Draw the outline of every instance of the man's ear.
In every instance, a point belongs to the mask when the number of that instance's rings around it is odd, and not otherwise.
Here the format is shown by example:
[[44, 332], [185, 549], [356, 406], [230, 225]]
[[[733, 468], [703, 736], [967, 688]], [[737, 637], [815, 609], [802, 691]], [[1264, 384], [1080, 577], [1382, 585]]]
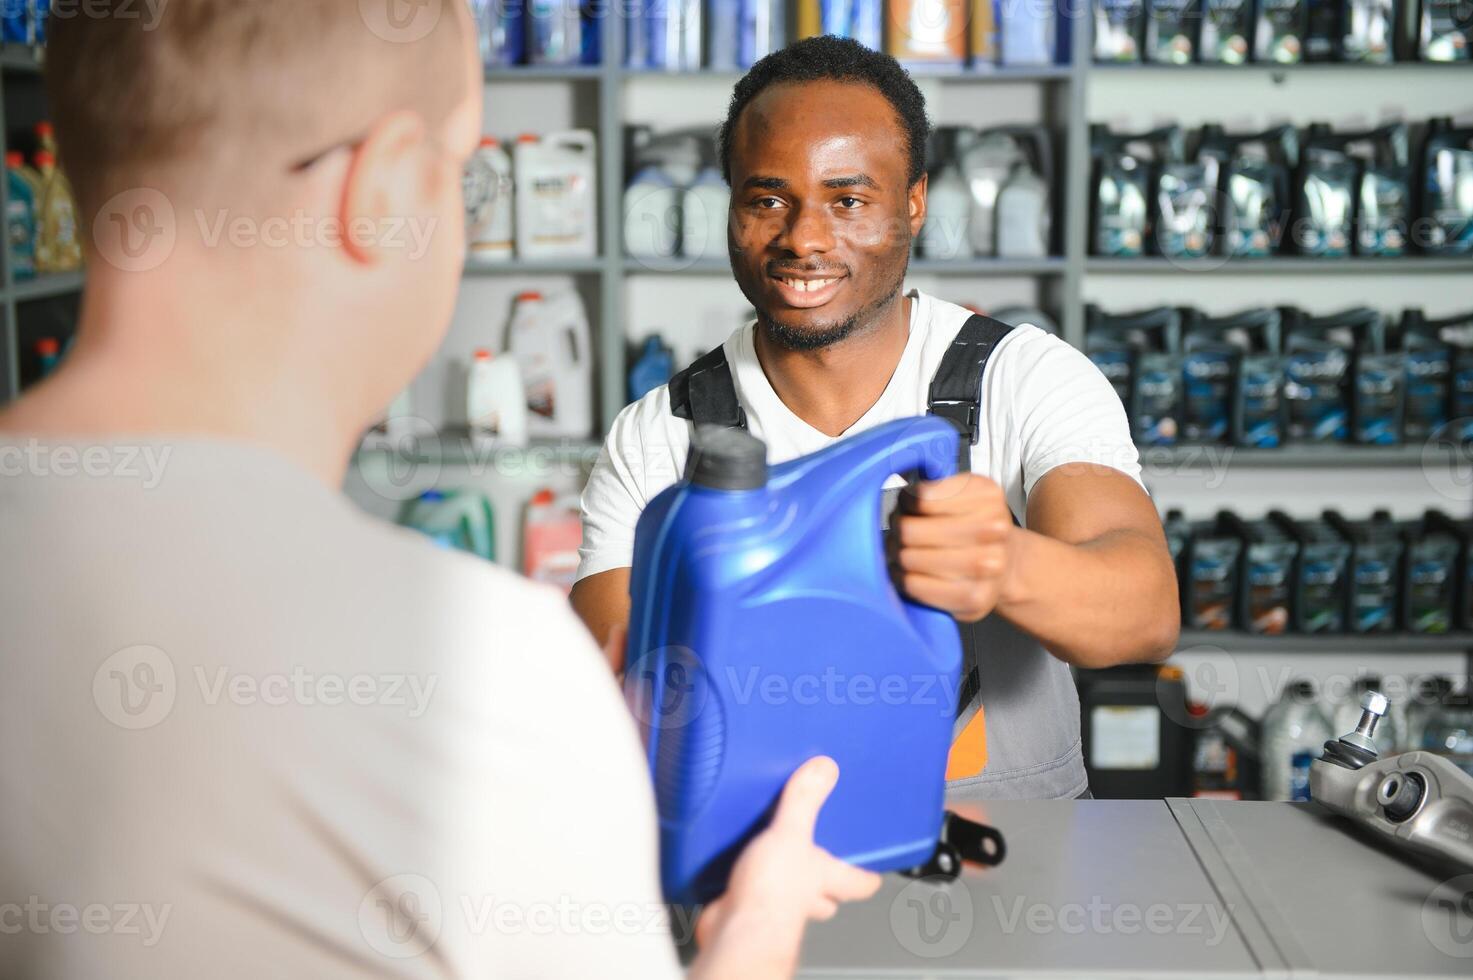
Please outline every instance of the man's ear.
[[908, 193], [908, 202], [910, 227], [912, 238], [918, 235], [925, 221], [927, 206], [928, 175], [924, 173], [911, 187]]
[[422, 148], [427, 136], [427, 126], [419, 114], [411, 111], [397, 111], [378, 121], [354, 153], [345, 178], [340, 213], [345, 251], [354, 261], [374, 265], [382, 260], [385, 247], [385, 229], [392, 227], [390, 220], [406, 220], [420, 213], [426, 188]]

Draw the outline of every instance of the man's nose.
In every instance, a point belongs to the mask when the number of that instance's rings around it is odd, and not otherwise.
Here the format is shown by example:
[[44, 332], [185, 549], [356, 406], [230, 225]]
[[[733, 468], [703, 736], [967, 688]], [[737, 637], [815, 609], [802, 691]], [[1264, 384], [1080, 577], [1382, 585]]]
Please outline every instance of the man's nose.
[[797, 257], [803, 257], [811, 254], [828, 252], [834, 248], [834, 237], [828, 216], [823, 207], [800, 205], [793, 210], [778, 240], [774, 244]]

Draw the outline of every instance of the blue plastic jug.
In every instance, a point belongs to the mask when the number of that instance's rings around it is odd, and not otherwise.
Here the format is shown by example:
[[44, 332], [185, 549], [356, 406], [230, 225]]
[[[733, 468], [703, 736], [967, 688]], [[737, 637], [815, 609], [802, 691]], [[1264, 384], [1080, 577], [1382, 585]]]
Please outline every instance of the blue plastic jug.
[[789, 775], [813, 755], [828, 755], [838, 762], [841, 776], [816, 825], [817, 844], [846, 861], [877, 871], [911, 867], [929, 861], [937, 844], [961, 664], [960, 633], [949, 615], [902, 598], [889, 577], [881, 529], [883, 486], [892, 473], [939, 480], [955, 473], [959, 433], [947, 420], [930, 416], [891, 422], [803, 458], [767, 468], [764, 444], [743, 431], [706, 427], [695, 433], [685, 479], [651, 500], [637, 524], [631, 584], [632, 603], [626, 693], [648, 747], [660, 820], [662, 883], [667, 901], [699, 904], [720, 894], [742, 845], [764, 826]]

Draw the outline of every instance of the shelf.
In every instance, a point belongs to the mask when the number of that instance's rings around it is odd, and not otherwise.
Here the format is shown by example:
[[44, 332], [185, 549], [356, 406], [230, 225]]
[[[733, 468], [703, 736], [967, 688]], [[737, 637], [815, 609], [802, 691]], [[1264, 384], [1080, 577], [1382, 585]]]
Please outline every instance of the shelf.
[[1138, 447], [1143, 470], [1161, 469], [1188, 471], [1237, 465], [1256, 468], [1416, 468], [1429, 463], [1447, 464], [1464, 455], [1441, 443], [1395, 446], [1315, 445], [1290, 445], [1276, 449], [1261, 449], [1216, 445], [1207, 445]]
[[16, 301], [25, 301], [55, 297], [80, 291], [83, 287], [85, 279], [83, 271], [43, 275], [34, 279], [18, 281], [13, 284], [11, 294]]
[[0, 69], [21, 73], [38, 74], [41, 70], [44, 49], [16, 43], [0, 43]]
[[1325, 74], [1356, 73], [1380, 74], [1402, 71], [1458, 72], [1471, 70], [1473, 65], [1467, 62], [1447, 63], [1401, 61], [1384, 64], [1361, 62], [1304, 62], [1296, 64], [1282, 64], [1257, 62], [1240, 65], [1217, 63], [1193, 63], [1185, 65], [1158, 63], [1124, 63], [1098, 62], [1090, 64], [1089, 71], [1104, 76], [1115, 74], [1128, 75], [1134, 72], [1191, 74], [1248, 73], [1270, 74], [1291, 73]]
[[[1067, 266], [1063, 258], [1051, 258], [1035, 260], [985, 259], [938, 260], [912, 259], [908, 267], [911, 274], [1003, 277], [1008, 276], [1063, 275]], [[681, 275], [730, 275], [730, 262], [724, 257], [717, 259], [647, 259], [625, 258], [624, 271], [631, 274]]]
[[728, 257], [691, 259], [681, 257], [659, 258], [635, 258], [626, 256], [623, 261], [623, 269], [628, 274], [678, 275], [712, 275], [731, 276], [731, 269]]
[[517, 259], [494, 263], [467, 263], [463, 270], [464, 278], [515, 275], [549, 275], [558, 274], [569, 275], [598, 274], [604, 270], [604, 261], [599, 258], [567, 258], [563, 259]]
[[1402, 275], [1473, 273], [1473, 257], [1342, 258], [1338, 259], [1289, 256], [1231, 259], [1218, 257], [1190, 260], [1177, 260], [1153, 256], [1137, 258], [1116, 258], [1092, 257], [1086, 260], [1086, 274], [1131, 275], [1221, 274], [1228, 275]]
[[599, 65], [520, 65], [487, 67], [483, 73], [487, 81], [498, 80], [533, 81], [561, 81], [594, 80], [601, 78], [605, 69]]
[[[1070, 65], [1009, 66], [990, 66], [979, 68], [967, 68], [945, 65], [907, 65], [906, 70], [916, 80], [937, 80], [950, 83], [972, 84], [1049, 82], [1070, 80], [1074, 75]], [[735, 83], [745, 74], [745, 70], [707, 69], [691, 70], [670, 70], [621, 67], [614, 70], [620, 77], [626, 79], [668, 79], [709, 80]]]
[[913, 259], [909, 267], [910, 273], [921, 274], [978, 276], [993, 276], [1063, 275], [1066, 270], [1067, 261], [1059, 257], [1040, 259], [1017, 259], [985, 258], [950, 260]]
[[1265, 636], [1236, 631], [1183, 630], [1177, 646], [1178, 653], [1222, 651], [1231, 652], [1357, 654], [1427, 652], [1461, 652], [1473, 649], [1473, 633], [1459, 632], [1437, 635], [1396, 633], [1380, 634], [1287, 634], [1275, 636]]

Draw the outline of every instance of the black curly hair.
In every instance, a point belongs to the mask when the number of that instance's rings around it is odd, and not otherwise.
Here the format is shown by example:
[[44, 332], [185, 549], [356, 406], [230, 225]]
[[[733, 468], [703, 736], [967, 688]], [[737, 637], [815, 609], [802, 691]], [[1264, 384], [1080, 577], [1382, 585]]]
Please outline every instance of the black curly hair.
[[911, 186], [924, 174], [926, 143], [931, 129], [923, 96], [911, 77], [893, 57], [865, 47], [852, 39], [823, 35], [799, 41], [759, 60], [735, 86], [729, 105], [727, 116], [720, 130], [718, 145], [723, 176], [730, 184], [730, 151], [733, 133], [742, 112], [753, 99], [770, 86], [782, 83], [828, 80], [866, 84], [878, 90], [893, 106], [905, 135], [909, 158], [908, 179]]

